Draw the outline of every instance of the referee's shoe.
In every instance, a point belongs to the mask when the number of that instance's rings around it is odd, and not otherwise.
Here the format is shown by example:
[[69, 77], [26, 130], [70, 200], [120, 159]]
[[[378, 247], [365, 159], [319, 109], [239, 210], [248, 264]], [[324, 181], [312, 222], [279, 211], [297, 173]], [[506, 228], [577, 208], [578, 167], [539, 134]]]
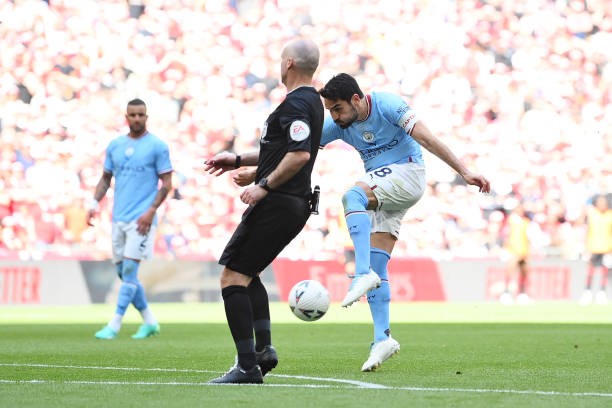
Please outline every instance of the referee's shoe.
[[209, 381], [209, 383], [222, 384], [263, 384], [263, 375], [259, 365], [255, 365], [249, 371], [243, 369], [237, 362], [229, 371], [222, 376]]
[[260, 366], [263, 377], [270, 371], [277, 366], [278, 362], [278, 357], [275, 348], [271, 345], [266, 345], [262, 350], [258, 352], [256, 350], [256, 363]]

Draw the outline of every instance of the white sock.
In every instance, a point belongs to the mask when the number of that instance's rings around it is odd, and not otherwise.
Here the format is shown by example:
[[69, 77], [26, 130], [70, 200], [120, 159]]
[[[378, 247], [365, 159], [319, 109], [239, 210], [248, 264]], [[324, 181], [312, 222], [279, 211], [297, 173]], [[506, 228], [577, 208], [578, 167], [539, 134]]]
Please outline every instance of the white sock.
[[155, 325], [158, 323], [155, 317], [148, 307], [147, 308], [141, 311], [140, 312], [142, 317], [145, 324], [151, 325]]
[[108, 324], [108, 326], [116, 332], [119, 332], [121, 328], [123, 316], [118, 314], [115, 314], [112, 318]]

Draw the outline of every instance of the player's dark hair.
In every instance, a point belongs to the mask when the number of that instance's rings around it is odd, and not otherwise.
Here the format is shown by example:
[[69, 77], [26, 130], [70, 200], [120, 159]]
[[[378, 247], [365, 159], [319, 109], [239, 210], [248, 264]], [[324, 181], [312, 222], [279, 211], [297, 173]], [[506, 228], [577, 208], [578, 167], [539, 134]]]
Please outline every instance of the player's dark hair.
[[355, 78], [348, 74], [344, 73], [340, 73], [331, 78], [325, 85], [324, 87], [319, 90], [319, 93], [323, 98], [331, 100], [342, 100], [348, 102], [350, 102], [352, 96], [356, 94], [362, 99], [364, 95], [356, 81]]
[[138, 98], [136, 98], [131, 100], [130, 100], [127, 105], [130, 106], [145, 106], [146, 108], [146, 105], [144, 101]]

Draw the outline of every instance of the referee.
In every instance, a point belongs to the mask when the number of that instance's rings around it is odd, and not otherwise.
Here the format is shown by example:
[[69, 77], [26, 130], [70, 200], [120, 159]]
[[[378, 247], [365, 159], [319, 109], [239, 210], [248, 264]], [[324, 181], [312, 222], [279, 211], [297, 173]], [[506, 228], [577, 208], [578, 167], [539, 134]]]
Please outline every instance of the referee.
[[258, 151], [239, 155], [227, 152], [220, 153], [206, 161], [205, 171], [218, 176], [229, 170], [243, 166], [257, 166], [254, 184], [243, 190], [239, 198], [249, 206], [244, 213], [241, 221], [227, 245], [219, 261], [224, 267], [220, 279], [221, 289], [227, 320], [238, 354], [238, 361], [226, 374], [210, 381], [214, 383], [262, 383], [264, 375], [278, 364], [278, 357], [271, 343], [270, 316], [267, 291], [259, 278], [260, 274], [303, 228], [311, 212], [311, 175], [321, 139], [324, 114], [324, 109], [318, 93], [312, 85], [313, 76], [318, 66], [319, 49], [311, 40], [297, 39], [286, 45], [281, 54], [281, 79], [287, 90], [286, 98], [267, 119], [263, 128]]

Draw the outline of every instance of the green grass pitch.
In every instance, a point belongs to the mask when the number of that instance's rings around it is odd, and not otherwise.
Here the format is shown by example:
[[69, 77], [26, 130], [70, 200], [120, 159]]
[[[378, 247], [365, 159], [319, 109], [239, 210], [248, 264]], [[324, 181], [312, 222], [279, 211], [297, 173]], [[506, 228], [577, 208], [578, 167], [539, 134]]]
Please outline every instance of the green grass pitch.
[[506, 306], [490, 303], [418, 303], [392, 304], [392, 332], [402, 345], [401, 352], [373, 373], [361, 373], [360, 368], [367, 355], [372, 332], [367, 304], [361, 302], [346, 310], [334, 304], [320, 322], [305, 323], [292, 316], [286, 304], [272, 304], [273, 341], [279, 353], [280, 365], [265, 377], [265, 385], [210, 385], [206, 382], [232, 366], [235, 353], [221, 304], [153, 304], [152, 308], [162, 324], [161, 336], [139, 341], [130, 338], [140, 322], [138, 315], [131, 309], [119, 337], [111, 341], [95, 340], [93, 335], [113, 313], [113, 305], [49, 307], [0, 307], [0, 407], [229, 407], [246, 405], [273, 407], [350, 407], [365, 406], [398, 407], [612, 407], [612, 306], [579, 306], [575, 304], [550, 302], [523, 306]]

